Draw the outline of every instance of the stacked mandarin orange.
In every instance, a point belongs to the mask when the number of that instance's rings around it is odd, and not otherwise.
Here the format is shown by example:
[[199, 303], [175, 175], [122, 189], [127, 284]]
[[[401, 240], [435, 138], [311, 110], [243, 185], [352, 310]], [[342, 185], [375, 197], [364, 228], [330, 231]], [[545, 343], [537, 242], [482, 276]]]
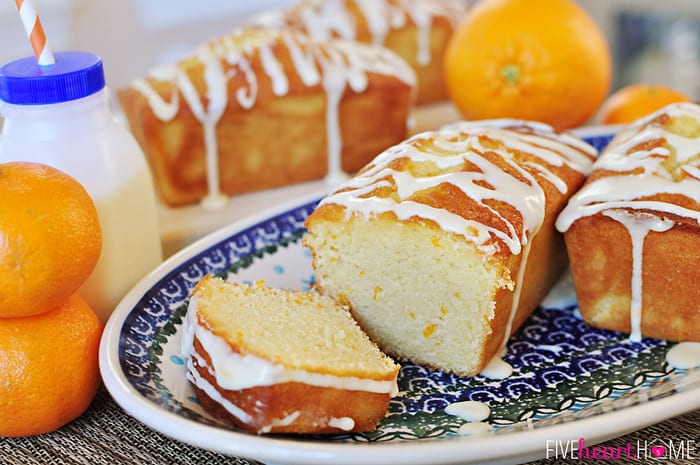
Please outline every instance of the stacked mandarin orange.
[[81, 415], [89, 406], [101, 383], [98, 362], [98, 349], [103, 327], [98, 317], [77, 292], [95, 267], [100, 254], [102, 242], [100, 225], [94, 203], [83, 187], [73, 178], [57, 169], [38, 163], [9, 162], [0, 164], [0, 293], [0, 436], [15, 437], [38, 435], [58, 429]]

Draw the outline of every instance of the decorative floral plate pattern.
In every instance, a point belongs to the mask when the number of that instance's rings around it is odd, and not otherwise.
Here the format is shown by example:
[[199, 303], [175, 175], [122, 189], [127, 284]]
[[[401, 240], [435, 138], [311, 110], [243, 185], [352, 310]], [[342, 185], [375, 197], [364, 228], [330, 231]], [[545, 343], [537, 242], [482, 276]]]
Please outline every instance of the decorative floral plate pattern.
[[[544, 455], [544, 442], [526, 447], [537, 437], [545, 439], [569, 430], [571, 438], [613, 436], [636, 428], [632, 418], [623, 426], [600, 428], [598, 417], [615, 418], [615, 412], [645, 409], [640, 421], [651, 422], [700, 406], [698, 370], [674, 370], [665, 363], [665, 354], [672, 344], [653, 338], [631, 343], [624, 334], [592, 328], [580, 320], [569, 275], [563, 276], [559, 285], [510, 340], [505, 358], [514, 368], [513, 375], [499, 382], [482, 377], [462, 378], [408, 363], [403, 364], [399, 376], [400, 394], [391, 401], [388, 414], [373, 433], [291, 438], [253, 436], [220, 424], [200, 408], [185, 377], [185, 369], [180, 346], [180, 330], [192, 288], [207, 272], [238, 281], [264, 280], [273, 287], [308, 289], [313, 279], [310, 255], [301, 245], [305, 220], [317, 204], [317, 197], [248, 222], [246, 226], [233, 225], [211, 235], [168, 260], [128, 294], [110, 319], [102, 342], [100, 363], [105, 383], [117, 402], [136, 418], [174, 438], [222, 452], [282, 463], [354, 463], [383, 463], [400, 459], [405, 463], [448, 463], [452, 461], [487, 460], [510, 456], [515, 462]], [[472, 438], [459, 433], [464, 421], [445, 412], [446, 406], [467, 399], [489, 404], [488, 431]], [[600, 149], [610, 140], [610, 132], [585, 137]], [[492, 446], [495, 438], [513, 437], [512, 451]], [[649, 409], [663, 406], [667, 407], [650, 416]], [[581, 427], [563, 429], [572, 420]], [[406, 460], [408, 447], [414, 452]]]

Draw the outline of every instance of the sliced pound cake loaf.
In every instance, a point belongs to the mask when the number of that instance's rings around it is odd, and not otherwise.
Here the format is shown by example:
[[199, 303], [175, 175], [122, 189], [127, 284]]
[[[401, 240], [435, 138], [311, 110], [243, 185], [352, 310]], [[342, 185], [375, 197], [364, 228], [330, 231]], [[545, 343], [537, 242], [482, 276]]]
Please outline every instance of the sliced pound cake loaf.
[[501, 353], [508, 338], [540, 302], [565, 268], [566, 254], [562, 237], [554, 228], [555, 218], [589, 172], [596, 150], [573, 135], [555, 133], [547, 125], [508, 120], [463, 123], [437, 131], [420, 134], [383, 152], [358, 174], [324, 199], [305, 223], [309, 233], [304, 239], [312, 254], [314, 270], [320, 291], [349, 305], [361, 326], [382, 349], [395, 356], [467, 376], [476, 374], [492, 359]]

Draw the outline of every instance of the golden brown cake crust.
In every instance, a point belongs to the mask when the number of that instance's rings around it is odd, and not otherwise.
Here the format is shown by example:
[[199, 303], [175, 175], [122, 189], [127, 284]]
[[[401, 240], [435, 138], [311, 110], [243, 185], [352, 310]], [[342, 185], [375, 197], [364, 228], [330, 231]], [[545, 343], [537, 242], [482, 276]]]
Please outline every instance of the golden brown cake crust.
[[[508, 222], [517, 229], [523, 226], [523, 215], [509, 204], [495, 200], [489, 202], [489, 207], [494, 206], [493, 210], [480, 204], [463, 191], [451, 184], [445, 183], [416, 194], [411, 200], [455, 214], [466, 219], [473, 219], [484, 225], [506, 231]], [[566, 184], [567, 192], [562, 194], [547, 178], [537, 177], [538, 182], [544, 193], [545, 199], [545, 216], [548, 220], [545, 226], [552, 227], [557, 215], [563, 207], [567, 198], [581, 186], [586, 178], [584, 174], [566, 165], [557, 166], [547, 165], [558, 178]], [[512, 165], [490, 151], [502, 148], [502, 143], [486, 134], [478, 134], [478, 141], [485, 149], [480, 155], [504, 171], [522, 180], [522, 177]], [[317, 220], [343, 221], [346, 214], [346, 207], [332, 202], [319, 206], [307, 222], [307, 226]], [[537, 157], [524, 151], [513, 151], [516, 163], [536, 176], [539, 171], [534, 167], [539, 163]], [[361, 195], [365, 197], [379, 197], [396, 198], [396, 183], [388, 176], [389, 186], [383, 185]], [[419, 135], [401, 143], [414, 146], [419, 150], [434, 150], [430, 136]], [[391, 169], [412, 173], [416, 168], [407, 155], [391, 162]], [[510, 253], [505, 243], [499, 237], [492, 237], [493, 241], [500, 243], [496, 255], [509, 258]], [[400, 220], [430, 225], [439, 228], [434, 221], [418, 216]], [[459, 171], [478, 172], [481, 168], [465, 162]], [[533, 134], [532, 130], [525, 125], [519, 126], [511, 128], [525, 134]], [[371, 162], [356, 174], [360, 176], [374, 167], [376, 162]], [[399, 221], [395, 213], [390, 211], [380, 214], [395, 221]], [[340, 187], [334, 194], [353, 189]]]
[[[700, 250], [698, 246], [700, 207], [697, 194], [700, 182], [694, 169], [700, 149], [700, 107], [692, 104], [670, 105], [658, 112], [624, 127], [608, 146], [594, 166], [593, 172], [560, 219], [559, 228], [565, 230], [565, 238], [580, 311], [584, 320], [593, 326], [640, 336], [679, 341], [700, 341], [700, 267]], [[633, 236], [640, 245], [637, 259], [633, 248]], [[633, 323], [636, 307], [639, 311], [640, 323]], [[596, 204], [583, 200], [596, 198]], [[640, 269], [642, 274], [636, 275], [633, 269]]]
[[[643, 282], [641, 332], [644, 336], [675, 341], [700, 341], [700, 319], [698, 307], [700, 300], [700, 248], [698, 244], [699, 227], [686, 221], [680, 221], [673, 229], [663, 233], [650, 233], [645, 241], [642, 277]], [[630, 237], [625, 227], [618, 222], [602, 215], [596, 215], [578, 220], [566, 234], [566, 238], [580, 311], [585, 321], [594, 326], [627, 333], [631, 331], [630, 314], [632, 269], [632, 250]]]
[[[407, 68], [408, 75], [396, 76], [366, 70], [367, 86], [358, 93], [347, 85], [336, 109], [331, 108], [323, 79], [315, 84], [304, 83], [282, 38], [289, 37], [292, 31], [273, 37], [270, 51], [285, 74], [288, 88], [283, 94], [275, 93], [274, 83], [264, 69], [264, 61], [259, 49], [245, 55], [246, 66], [228, 62], [224, 56], [217, 60], [227, 78], [225, 92], [227, 96], [223, 113], [215, 122], [214, 143], [206, 141], [206, 126], [196, 114], [176, 78], [160, 79], [150, 76], [142, 80], [164, 102], [179, 102], [176, 113], [168, 120], [155, 115], [153, 102], [136, 85], [118, 90], [118, 96], [132, 132], [144, 151], [152, 171], [159, 196], [166, 205], [177, 206], [197, 202], [209, 194], [212, 168], [208, 166], [207, 146], [216, 150], [216, 169], [220, 192], [228, 195], [265, 189], [319, 179], [331, 173], [330, 161], [331, 122], [337, 115], [340, 168], [350, 174], [368, 162], [376, 153], [406, 137], [408, 133], [407, 123], [414, 99], [411, 70]], [[187, 77], [198, 95], [197, 99], [205, 109], [211, 106], [204, 74], [206, 67], [201, 58], [190, 58], [178, 64], [177, 69]], [[238, 97], [247, 93], [255, 97], [252, 107], [245, 108]], [[244, 31], [235, 37], [255, 35], [250, 31]], [[255, 87], [248, 81], [255, 75]], [[323, 67], [316, 61], [315, 67]]]
[[[360, 432], [373, 430], [386, 413], [391, 395], [361, 391], [353, 391], [327, 387], [314, 386], [296, 382], [290, 382], [268, 386], [261, 386], [235, 391], [223, 389], [217, 385], [215, 378], [207, 368], [199, 365], [196, 359], [193, 359], [194, 369], [227, 401], [232, 403], [252, 417], [249, 422], [244, 422], [224, 408], [220, 402], [213, 399], [195, 384], [193, 384], [200, 405], [214, 417], [244, 430], [260, 434], [267, 433], [317, 434], [334, 433]], [[194, 345], [195, 353], [210, 365], [211, 360], [199, 341], [195, 337]], [[342, 428], [338, 426], [348, 419], [352, 418], [352, 428]], [[283, 421], [292, 417], [294, 421]], [[333, 419], [339, 422], [334, 424]]]

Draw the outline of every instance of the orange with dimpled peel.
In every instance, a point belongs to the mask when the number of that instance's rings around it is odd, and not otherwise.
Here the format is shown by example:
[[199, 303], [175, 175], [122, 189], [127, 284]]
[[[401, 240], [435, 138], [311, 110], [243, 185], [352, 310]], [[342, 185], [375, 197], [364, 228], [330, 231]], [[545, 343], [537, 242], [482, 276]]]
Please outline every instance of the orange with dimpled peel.
[[101, 251], [101, 231], [95, 206], [91, 198], [80, 183], [62, 171], [40, 163], [10, 162], [0, 165], [0, 318], [32, 316], [54, 309], [79, 289], [95, 267]]
[[670, 103], [687, 102], [691, 100], [688, 96], [668, 86], [643, 83], [638, 83], [625, 86], [612, 93], [604, 102], [598, 114], [598, 123], [608, 125], [629, 123], [661, 109]]
[[449, 42], [445, 58], [446, 85], [451, 99], [465, 119], [472, 120], [494, 118], [514, 118], [545, 122], [560, 130], [576, 127], [588, 121], [596, 112], [608, 93], [612, 75], [610, 51], [605, 38], [596, 24], [584, 10], [571, 0], [482, 0], [471, 9]]
[[55, 430], [81, 415], [89, 406], [101, 383], [98, 361], [98, 351], [102, 328], [99, 318], [82, 298], [74, 294], [57, 307], [38, 316], [15, 318], [0, 318], [0, 437], [16, 437], [42, 434]]

